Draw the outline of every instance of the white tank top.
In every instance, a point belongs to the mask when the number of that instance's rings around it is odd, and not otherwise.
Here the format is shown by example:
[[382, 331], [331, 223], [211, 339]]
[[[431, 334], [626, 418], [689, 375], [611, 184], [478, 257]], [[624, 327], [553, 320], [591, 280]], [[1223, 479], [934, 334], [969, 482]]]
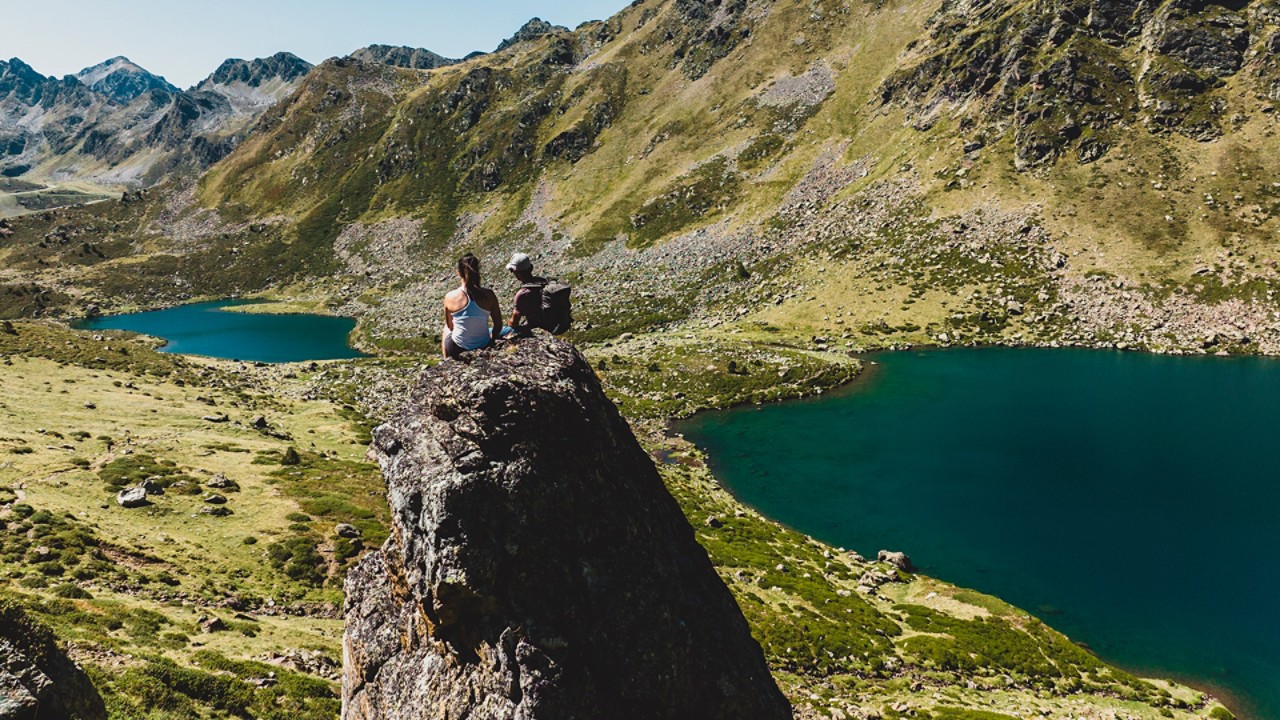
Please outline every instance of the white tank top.
[[491, 337], [488, 318], [488, 312], [482, 308], [467, 294], [468, 304], [459, 311], [452, 313], [453, 325], [451, 336], [454, 342], [460, 347], [466, 350], [474, 350], [484, 347], [489, 344]]

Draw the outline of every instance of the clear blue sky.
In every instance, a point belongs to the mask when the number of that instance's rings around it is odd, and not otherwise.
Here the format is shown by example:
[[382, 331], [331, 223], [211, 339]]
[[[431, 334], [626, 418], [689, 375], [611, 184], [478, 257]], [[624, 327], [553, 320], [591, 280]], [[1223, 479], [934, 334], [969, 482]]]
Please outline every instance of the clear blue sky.
[[375, 43], [421, 47], [452, 57], [460, 57], [474, 50], [490, 51], [534, 15], [569, 28], [587, 20], [604, 19], [628, 4], [628, 0], [451, 0], [79, 0], [0, 0], [0, 58], [19, 57], [45, 75], [66, 75], [120, 54], [181, 87], [189, 87], [208, 75], [225, 59], [263, 57], [282, 50], [292, 52], [313, 63]]

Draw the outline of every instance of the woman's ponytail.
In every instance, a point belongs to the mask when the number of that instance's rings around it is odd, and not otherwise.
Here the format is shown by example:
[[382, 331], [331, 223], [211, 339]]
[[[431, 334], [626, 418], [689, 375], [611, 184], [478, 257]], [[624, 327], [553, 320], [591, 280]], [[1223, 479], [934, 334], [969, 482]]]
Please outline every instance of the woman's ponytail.
[[481, 288], [481, 276], [479, 259], [475, 255], [468, 253], [459, 259], [457, 266], [457, 270], [463, 281], [465, 287], [470, 292]]

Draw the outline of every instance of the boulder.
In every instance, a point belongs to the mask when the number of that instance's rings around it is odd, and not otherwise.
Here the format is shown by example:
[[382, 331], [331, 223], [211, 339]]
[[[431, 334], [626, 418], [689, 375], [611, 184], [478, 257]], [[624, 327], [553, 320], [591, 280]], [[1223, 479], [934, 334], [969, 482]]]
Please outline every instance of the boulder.
[[884, 573], [877, 572], [873, 570], [868, 570], [859, 578], [858, 583], [861, 586], [876, 588], [880, 586], [895, 581], [894, 577]]
[[105, 720], [106, 712], [103, 701], [87, 676], [57, 645], [52, 633], [8, 600], [0, 600], [0, 718], [7, 720]]
[[147, 495], [161, 495], [165, 494], [165, 489], [157, 478], [152, 477], [144, 480], [139, 486], [144, 490]]
[[355, 566], [346, 579], [343, 691], [343, 720], [610, 718], [619, 720], [673, 718], [792, 718], [790, 705], [778, 689], [740, 611], [648, 457], [604, 392], [586, 360], [568, 344], [554, 339], [528, 339], [425, 370], [401, 414], [376, 430], [372, 451], [386, 475], [393, 528], [387, 542]]
[[213, 476], [210, 480], [205, 483], [206, 486], [213, 489], [228, 490], [238, 489], [238, 485], [233, 481], [226, 477], [225, 474], [219, 473]]
[[212, 493], [203, 499], [204, 502], [213, 505], [225, 505], [228, 499], [224, 496], [216, 493]]
[[914, 567], [908, 555], [902, 552], [897, 552], [885, 550], [880, 550], [877, 555], [878, 562], [886, 562], [906, 572], [914, 572]]
[[351, 524], [345, 523], [340, 523], [335, 526], [335, 534], [340, 537], [351, 539], [360, 538], [362, 534], [360, 530]]
[[128, 488], [119, 491], [116, 497], [117, 504], [126, 508], [137, 508], [149, 504], [147, 497], [147, 490], [141, 486]]

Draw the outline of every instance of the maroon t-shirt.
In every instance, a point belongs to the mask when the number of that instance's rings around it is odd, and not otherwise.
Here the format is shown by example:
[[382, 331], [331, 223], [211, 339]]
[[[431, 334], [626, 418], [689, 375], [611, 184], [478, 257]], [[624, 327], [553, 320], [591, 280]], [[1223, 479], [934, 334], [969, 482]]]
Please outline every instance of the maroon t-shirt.
[[[532, 289], [523, 287], [517, 292], [514, 301], [516, 311], [531, 325], [538, 326], [542, 318], [541, 295], [540, 289]], [[534, 282], [542, 282], [540, 278]]]

